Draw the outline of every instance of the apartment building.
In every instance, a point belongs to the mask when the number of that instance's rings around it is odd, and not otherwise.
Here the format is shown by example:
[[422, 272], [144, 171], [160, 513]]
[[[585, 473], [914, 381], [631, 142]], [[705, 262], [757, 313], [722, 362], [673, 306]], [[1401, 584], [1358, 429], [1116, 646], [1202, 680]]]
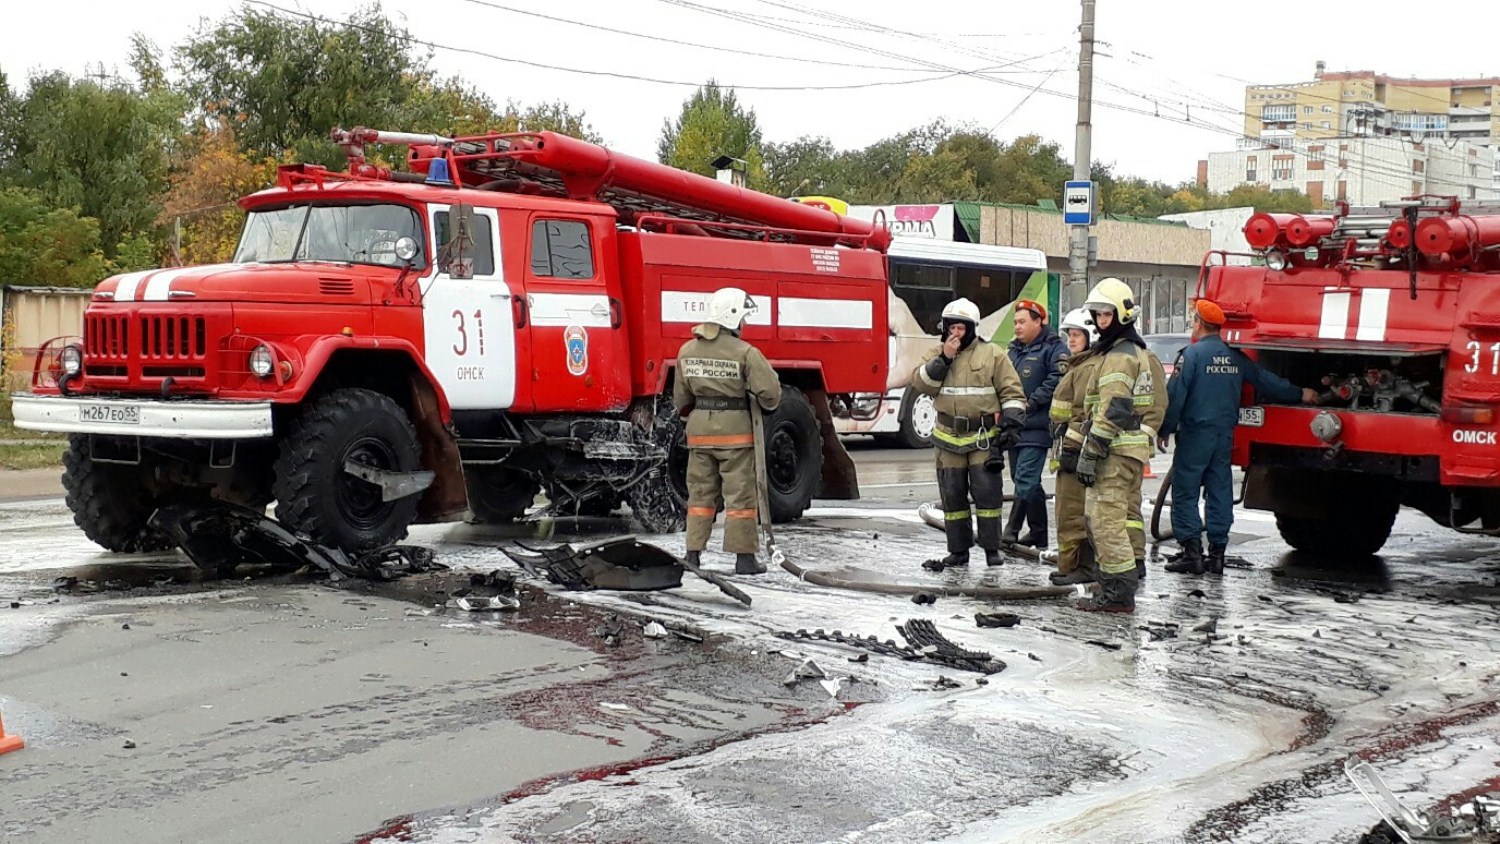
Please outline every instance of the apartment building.
[[1492, 149], [1461, 140], [1427, 139], [1419, 142], [1408, 136], [1343, 136], [1300, 138], [1245, 139], [1236, 151], [1209, 153], [1205, 176], [1206, 188], [1220, 194], [1243, 184], [1261, 185], [1273, 189], [1295, 189], [1308, 195], [1316, 207], [1327, 207], [1339, 199], [1357, 206], [1370, 206], [1412, 195], [1427, 194], [1450, 195], [1465, 199], [1494, 199], [1500, 196], [1493, 177], [1495, 163]]
[[[1401, 79], [1368, 71], [1328, 72], [1320, 60], [1311, 81], [1286, 84], [1246, 86], [1244, 110], [1244, 137], [1282, 145], [1302, 144], [1344, 137], [1396, 137], [1419, 142], [1462, 141], [1493, 150], [1500, 139], [1499, 77], [1475, 79]], [[1494, 187], [1500, 187], [1500, 171], [1488, 171]]]

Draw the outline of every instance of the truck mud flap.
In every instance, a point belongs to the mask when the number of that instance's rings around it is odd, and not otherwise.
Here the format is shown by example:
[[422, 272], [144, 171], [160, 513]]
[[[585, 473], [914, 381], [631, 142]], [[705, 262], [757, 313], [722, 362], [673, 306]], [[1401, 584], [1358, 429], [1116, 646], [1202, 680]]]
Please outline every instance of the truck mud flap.
[[291, 569], [313, 566], [329, 574], [333, 579], [356, 578], [391, 580], [413, 573], [447, 568], [434, 561], [431, 549], [418, 546], [394, 545], [376, 549], [352, 558], [341, 550], [320, 545], [296, 535], [275, 520], [248, 508], [222, 502], [162, 505], [150, 518], [149, 524], [167, 536], [197, 566], [207, 571], [230, 571], [237, 563], [262, 564]]
[[527, 572], [571, 590], [651, 591], [680, 587], [684, 570], [681, 561], [661, 548], [639, 541], [632, 536], [578, 545], [566, 544], [547, 549], [532, 548], [519, 543], [501, 550]]
[[860, 498], [855, 463], [845, 449], [834, 425], [827, 392], [820, 388], [804, 388], [804, 394], [812, 406], [822, 437], [823, 467], [816, 497], [833, 500], [855, 500]]

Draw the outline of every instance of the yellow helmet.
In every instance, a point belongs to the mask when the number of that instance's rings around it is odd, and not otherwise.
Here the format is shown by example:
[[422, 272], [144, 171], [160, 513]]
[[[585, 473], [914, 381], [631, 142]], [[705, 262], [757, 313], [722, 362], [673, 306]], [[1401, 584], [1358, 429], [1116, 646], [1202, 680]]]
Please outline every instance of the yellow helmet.
[[1092, 311], [1108, 309], [1113, 310], [1121, 324], [1132, 324], [1139, 314], [1139, 308], [1133, 299], [1133, 293], [1127, 284], [1116, 278], [1105, 278], [1098, 282], [1089, 292], [1084, 303], [1084, 308]]

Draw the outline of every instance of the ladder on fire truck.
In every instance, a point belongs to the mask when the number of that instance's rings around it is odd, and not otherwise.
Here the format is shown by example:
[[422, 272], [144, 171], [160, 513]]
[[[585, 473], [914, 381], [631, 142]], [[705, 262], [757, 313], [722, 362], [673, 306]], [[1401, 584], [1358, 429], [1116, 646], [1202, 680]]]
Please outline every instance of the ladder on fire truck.
[[[460, 137], [385, 131], [357, 127], [350, 130], [334, 129], [331, 139], [345, 150], [351, 177], [422, 182], [449, 187], [499, 191], [605, 203], [617, 209], [622, 225], [700, 235], [885, 250], [891, 238], [883, 225], [847, 218], [828, 210], [745, 189], [679, 169], [627, 156], [588, 142], [550, 131], [499, 133]], [[368, 163], [365, 153], [367, 143], [408, 146], [408, 173], [394, 172]]]

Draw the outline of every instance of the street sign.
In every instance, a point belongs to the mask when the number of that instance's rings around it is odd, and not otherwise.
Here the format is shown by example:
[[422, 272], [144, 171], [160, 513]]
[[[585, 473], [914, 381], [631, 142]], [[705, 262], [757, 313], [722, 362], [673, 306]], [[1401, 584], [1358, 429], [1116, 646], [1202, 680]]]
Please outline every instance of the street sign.
[[1068, 225], [1091, 226], [1095, 223], [1095, 184], [1091, 181], [1069, 181], [1065, 183], [1064, 198], [1064, 222]]

